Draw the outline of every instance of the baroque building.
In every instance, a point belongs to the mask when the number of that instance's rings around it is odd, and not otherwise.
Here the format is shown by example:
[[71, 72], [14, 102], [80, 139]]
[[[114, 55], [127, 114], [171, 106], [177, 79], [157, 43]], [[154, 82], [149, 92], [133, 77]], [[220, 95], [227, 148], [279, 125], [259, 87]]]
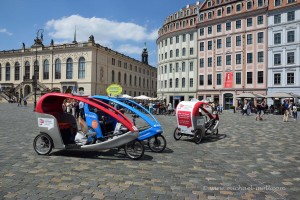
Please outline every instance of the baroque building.
[[159, 29], [157, 42], [158, 50], [158, 62], [157, 73], [158, 89], [157, 87], [158, 96], [166, 100], [166, 102], [171, 102], [174, 107], [180, 102], [178, 101], [188, 100], [196, 97], [197, 85], [197, 30], [196, 26], [198, 10], [200, 6], [199, 2], [194, 5], [188, 5], [177, 12], [170, 15], [165, 19], [163, 26]]
[[286, 92], [293, 93], [300, 96], [300, 0], [272, 0], [269, 5], [268, 24], [268, 36], [269, 40], [268, 47], [268, 93], [272, 94], [276, 92]]
[[199, 100], [204, 99], [222, 104], [226, 110], [232, 105], [236, 105], [235, 101], [235, 96], [245, 92], [252, 92], [266, 95], [267, 83], [267, 16], [268, 0], [206, 0], [202, 5], [199, 11], [197, 27], [198, 29], [198, 44], [199, 48], [198, 55], [199, 63], [198, 68], [198, 87], [197, 96]]
[[64, 92], [68, 89], [76, 92], [80, 92], [86, 95], [96, 95], [94, 94], [106, 95], [106, 89], [110, 84], [115, 83], [121, 85], [123, 89], [123, 93], [134, 96], [143, 95], [154, 97], [156, 96], [157, 78], [156, 68], [149, 65], [147, 47], [144, 48], [142, 54], [142, 62], [132, 58], [96, 43], [92, 35], [87, 42], [81, 42], [77, 43], [75, 39], [72, 43], [55, 45], [52, 40], [50, 46], [46, 46], [39, 40], [35, 40], [35, 44], [28, 48], [23, 44], [23, 49], [4, 51], [0, 51], [0, 83], [1, 87], [0, 98], [5, 101], [14, 98], [25, 97], [29, 100], [33, 100], [34, 88], [34, 74], [36, 74], [38, 95], [53, 90]]

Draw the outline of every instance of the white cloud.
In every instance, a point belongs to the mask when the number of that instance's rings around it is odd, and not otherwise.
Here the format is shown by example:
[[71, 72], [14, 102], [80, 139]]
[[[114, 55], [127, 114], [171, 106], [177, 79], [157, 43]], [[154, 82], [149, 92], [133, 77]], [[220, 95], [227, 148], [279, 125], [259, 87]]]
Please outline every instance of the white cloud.
[[134, 46], [129, 44], [123, 44], [125, 45], [121, 45], [115, 49], [117, 51], [126, 55], [131, 54], [141, 54], [142, 52], [143, 47]]
[[12, 35], [12, 33], [8, 31], [8, 30], [4, 28], [5, 29], [0, 29], [0, 33], [2, 33], [6, 34], [10, 36]]
[[119, 41], [134, 42], [155, 41], [157, 37], [157, 30], [153, 30], [149, 31], [147, 28], [131, 22], [122, 22], [114, 21], [103, 18], [91, 17], [93, 18], [85, 18], [79, 15], [71, 15], [71, 16], [60, 18], [62, 19], [52, 19], [46, 23], [46, 28], [49, 32], [50, 37], [57, 40], [67, 40], [72, 41], [74, 37], [74, 31], [76, 25], [76, 30], [77, 41], [87, 41], [90, 35], [94, 35], [95, 40], [102, 45], [112, 47], [113, 42]]

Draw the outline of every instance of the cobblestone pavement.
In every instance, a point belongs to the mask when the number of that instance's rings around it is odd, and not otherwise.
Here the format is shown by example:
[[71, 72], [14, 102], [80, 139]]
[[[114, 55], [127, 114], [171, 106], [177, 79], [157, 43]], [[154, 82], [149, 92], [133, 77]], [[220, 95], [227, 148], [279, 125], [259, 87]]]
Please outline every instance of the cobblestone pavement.
[[225, 112], [220, 116], [221, 122], [219, 130], [220, 136], [208, 138], [198, 145], [189, 140], [174, 141], [173, 132], [176, 126], [175, 116], [157, 116], [164, 129], [164, 134], [167, 140], [167, 149], [162, 153], [154, 153], [147, 149], [142, 160], [134, 161], [127, 158], [123, 151], [113, 150], [106, 152], [59, 151], [55, 149], [50, 156], [39, 156], [34, 152], [32, 144], [34, 138], [38, 132], [35, 115], [32, 106], [18, 108], [16, 104], [0, 103], [0, 199], [71, 199], [75, 200], [86, 199], [231, 199], [300, 199], [300, 122], [289, 119], [289, 122], [284, 123], [281, 116], [271, 115], [266, 115], [264, 121], [255, 121], [255, 116], [246, 116]]

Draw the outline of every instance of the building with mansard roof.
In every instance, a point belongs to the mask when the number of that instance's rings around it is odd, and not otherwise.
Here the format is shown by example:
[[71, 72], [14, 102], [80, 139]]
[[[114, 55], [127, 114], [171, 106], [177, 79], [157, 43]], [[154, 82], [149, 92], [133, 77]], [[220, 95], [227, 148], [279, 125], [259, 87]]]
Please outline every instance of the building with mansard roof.
[[159, 29], [157, 42], [158, 50], [158, 65], [157, 69], [158, 77], [158, 96], [166, 99], [166, 102], [171, 102], [174, 107], [181, 101], [191, 99], [196, 97], [197, 85], [197, 30], [196, 26], [198, 9], [199, 9], [200, 5], [199, 1], [194, 5], [188, 5], [177, 12], [170, 15], [165, 19], [163, 26]]
[[50, 45], [44, 45], [41, 40], [36, 39], [34, 45], [27, 48], [24, 43], [22, 48], [17, 50], [0, 51], [0, 84], [1, 88], [0, 97], [2, 101], [21, 97], [29, 100], [33, 100], [34, 88], [34, 75], [36, 72], [37, 84], [37, 94], [39, 95], [50, 90], [57, 90], [64, 92], [68, 89], [77, 92], [83, 93], [86, 95], [96, 95], [94, 94], [106, 95], [106, 89], [110, 84], [115, 83], [121, 85], [123, 89], [123, 93], [133, 96], [144, 95], [156, 97], [157, 77], [156, 68], [148, 65], [148, 54], [146, 46], [143, 50], [142, 54], [142, 62], [96, 43], [92, 35], [87, 42], [75, 42], [64, 44], [55, 44], [52, 40]]

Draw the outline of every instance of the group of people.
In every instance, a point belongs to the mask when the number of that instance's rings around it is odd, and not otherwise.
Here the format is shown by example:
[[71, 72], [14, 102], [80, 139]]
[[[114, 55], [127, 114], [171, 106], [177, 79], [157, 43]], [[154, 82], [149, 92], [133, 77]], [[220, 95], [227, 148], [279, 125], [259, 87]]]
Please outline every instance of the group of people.
[[[18, 100], [18, 107], [21, 106], [22, 106], [22, 100], [21, 96]], [[27, 99], [25, 98], [24, 97], [23, 101], [25, 108], [27, 105]]]
[[295, 103], [291, 102], [287, 101], [289, 100], [284, 100], [282, 107], [283, 107], [283, 122], [288, 122], [288, 118], [291, 117], [295, 118], [293, 119], [296, 120], [297, 120], [297, 111], [298, 109]]
[[80, 101], [70, 99], [66, 99], [63, 104], [63, 108], [64, 112], [68, 113], [73, 115], [76, 119], [80, 117], [79, 116], [83, 119], [85, 119], [84, 110], [84, 103]]

